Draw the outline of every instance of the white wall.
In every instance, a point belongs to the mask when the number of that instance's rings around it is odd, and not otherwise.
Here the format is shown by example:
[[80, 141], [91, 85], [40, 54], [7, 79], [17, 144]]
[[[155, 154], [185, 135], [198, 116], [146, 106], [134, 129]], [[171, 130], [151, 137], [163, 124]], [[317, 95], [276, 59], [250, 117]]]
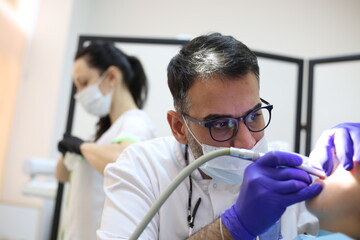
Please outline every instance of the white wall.
[[196, 35], [213, 31], [218, 31], [235, 36], [253, 49], [301, 57], [314, 57], [359, 52], [360, 48], [360, 18], [359, 14], [360, 4], [358, 0], [350, 0], [345, 2], [340, 0], [296, 0], [292, 1], [280, 0], [265, 1], [261, 0], [246, 1], [240, 0], [228, 0], [224, 1], [206, 0], [190, 1], [192, 0], [177, 1], [157, 0], [153, 1], [139, 0], [128, 1], [124, 0], [91, 0], [89, 7], [89, 18], [86, 32], [95, 34], [168, 37], [172, 37], [182, 34]]
[[40, 14], [30, 49], [29, 60], [25, 66], [26, 73], [21, 83], [9, 151], [4, 186], [1, 199], [11, 202], [30, 203], [37, 204], [35, 198], [23, 197], [20, 190], [28, 178], [22, 174], [22, 165], [25, 158], [30, 156], [58, 158], [56, 146], [65, 128], [71, 83], [71, 70], [72, 60], [76, 47], [78, 34], [111, 35], [141, 37], [173, 38], [181, 34], [197, 35], [213, 31], [217, 31], [233, 35], [255, 50], [304, 58], [329, 56], [360, 53], [360, 0], [316, 0], [289, 1], [285, 0], [259, 1], [229, 0], [224, 1], [206, 0], [188, 0], [178, 1], [158, 0], [154, 1], [142, 0], [66, 0], [62, 1], [46, 0], [41, 2]]
[[41, 1], [38, 19], [31, 42], [29, 42], [29, 47], [25, 61], [23, 78], [21, 79], [12, 131], [8, 153], [7, 170], [6, 168], [3, 190], [1, 194], [1, 199], [8, 202], [14, 202], [18, 203], [29, 202], [37, 202], [35, 198], [27, 197], [23, 197], [21, 193], [22, 188], [29, 178], [23, 174], [22, 167], [25, 159], [32, 156], [41, 157], [54, 157], [54, 150], [55, 142], [53, 139], [53, 133], [56, 129], [60, 128], [59, 124], [55, 126], [57, 113], [65, 110], [57, 107], [58, 102], [65, 104], [67, 99], [65, 99], [59, 94], [59, 90], [64, 88], [63, 72], [64, 70], [64, 61], [67, 61], [67, 44], [72, 4], [71, 0], [60, 1], [52, 0]]

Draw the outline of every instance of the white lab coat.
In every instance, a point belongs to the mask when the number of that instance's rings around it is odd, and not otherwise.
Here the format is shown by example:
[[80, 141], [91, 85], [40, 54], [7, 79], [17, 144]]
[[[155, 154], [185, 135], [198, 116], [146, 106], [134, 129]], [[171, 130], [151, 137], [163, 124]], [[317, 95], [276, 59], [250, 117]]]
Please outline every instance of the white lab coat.
[[[128, 239], [154, 203], [171, 182], [185, 166], [184, 153], [184, 146], [179, 143], [172, 137], [166, 137], [135, 144], [126, 149], [116, 162], [108, 165], [105, 170], [104, 188], [106, 197], [100, 228], [97, 232], [98, 239]], [[187, 213], [189, 190], [189, 181], [187, 177], [170, 196], [154, 217], [142, 234], [139, 239], [186, 239], [189, 235], [189, 229], [187, 221]], [[224, 211], [235, 203], [239, 193], [240, 184], [231, 185], [202, 178], [198, 170], [192, 172], [193, 186], [192, 207], [200, 196], [202, 200], [195, 218], [193, 233], [217, 219]], [[300, 233], [317, 233], [317, 219], [306, 210], [303, 204], [298, 204], [289, 208], [282, 218], [282, 232], [284, 239], [293, 239]]]
[[[84, 159], [80, 155], [66, 153], [65, 158], [65, 165], [71, 172], [68, 190], [64, 199], [65, 203], [62, 212], [63, 215], [61, 223], [61, 240], [89, 240], [96, 239], [96, 231], [100, 225], [101, 214], [104, 203], [103, 176]], [[128, 111], [121, 115], [109, 129], [98, 139], [97, 144], [109, 144], [116, 139], [128, 137], [136, 141], [141, 141], [155, 137], [155, 128], [153, 123], [144, 111], [136, 109]]]

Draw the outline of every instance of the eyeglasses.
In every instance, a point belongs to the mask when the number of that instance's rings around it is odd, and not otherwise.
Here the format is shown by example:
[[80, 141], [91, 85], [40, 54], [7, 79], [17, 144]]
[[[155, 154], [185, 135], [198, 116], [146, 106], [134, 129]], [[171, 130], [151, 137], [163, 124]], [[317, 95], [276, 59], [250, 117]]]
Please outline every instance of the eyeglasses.
[[260, 98], [262, 103], [267, 105], [254, 109], [245, 116], [238, 118], [220, 118], [206, 122], [203, 122], [193, 118], [183, 112], [183, 116], [187, 119], [193, 122], [209, 129], [210, 135], [212, 139], [218, 142], [222, 142], [227, 141], [234, 137], [237, 133], [240, 121], [244, 121], [244, 123], [250, 132], [260, 132], [264, 130], [269, 124], [271, 120], [271, 113], [273, 106], [263, 99]]

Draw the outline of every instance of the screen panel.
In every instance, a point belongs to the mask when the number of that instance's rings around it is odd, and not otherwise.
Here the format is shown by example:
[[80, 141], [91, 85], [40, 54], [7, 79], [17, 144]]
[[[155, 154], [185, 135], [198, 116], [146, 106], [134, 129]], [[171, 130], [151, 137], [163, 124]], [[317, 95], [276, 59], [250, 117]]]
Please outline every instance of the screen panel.
[[297, 111], [298, 83], [298, 74], [299, 68], [298, 64], [291, 62], [287, 62], [271, 59], [259, 57], [260, 75], [260, 96], [275, 106], [274, 107], [272, 113], [272, 119], [270, 124], [266, 130], [266, 137], [269, 142], [276, 141], [283, 141], [289, 144], [289, 148], [291, 151], [295, 151], [295, 135]]
[[144, 110], [155, 123], [158, 132], [158, 136], [167, 136], [172, 135], [166, 116], [168, 110], [174, 110], [172, 97], [167, 82], [167, 66], [173, 56], [174, 57], [182, 46], [164, 45], [155, 45], [131, 43], [119, 43], [115, 45], [123, 50], [129, 55], [136, 56], [142, 63], [145, 69], [145, 71], [148, 77], [149, 87], [149, 92], [147, 102], [145, 105]]
[[360, 122], [360, 112], [358, 109], [357, 105], [360, 101], [360, 96], [359, 92], [360, 88], [360, 58], [359, 61], [336, 62], [330, 63], [324, 63], [315, 65], [314, 70], [312, 112], [312, 126], [310, 150], [314, 148], [317, 140], [323, 131], [336, 125], [342, 122]]

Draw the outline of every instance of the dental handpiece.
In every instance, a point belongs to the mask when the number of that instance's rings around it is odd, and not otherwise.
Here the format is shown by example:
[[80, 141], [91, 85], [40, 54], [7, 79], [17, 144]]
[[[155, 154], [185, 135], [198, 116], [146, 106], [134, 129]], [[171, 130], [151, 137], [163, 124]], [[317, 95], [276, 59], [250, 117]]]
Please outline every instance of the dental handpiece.
[[[238, 148], [230, 147], [230, 155], [236, 157], [237, 157], [251, 161], [255, 162], [258, 158], [262, 157], [265, 153], [256, 152], [251, 150]], [[309, 161], [308, 157], [296, 153], [292, 153], [300, 156], [303, 160], [303, 161], [302, 165], [298, 166], [295, 167], [303, 170], [309, 173], [322, 179], [326, 178], [327, 177], [324, 171], [320, 169], [318, 169], [309, 165]]]

